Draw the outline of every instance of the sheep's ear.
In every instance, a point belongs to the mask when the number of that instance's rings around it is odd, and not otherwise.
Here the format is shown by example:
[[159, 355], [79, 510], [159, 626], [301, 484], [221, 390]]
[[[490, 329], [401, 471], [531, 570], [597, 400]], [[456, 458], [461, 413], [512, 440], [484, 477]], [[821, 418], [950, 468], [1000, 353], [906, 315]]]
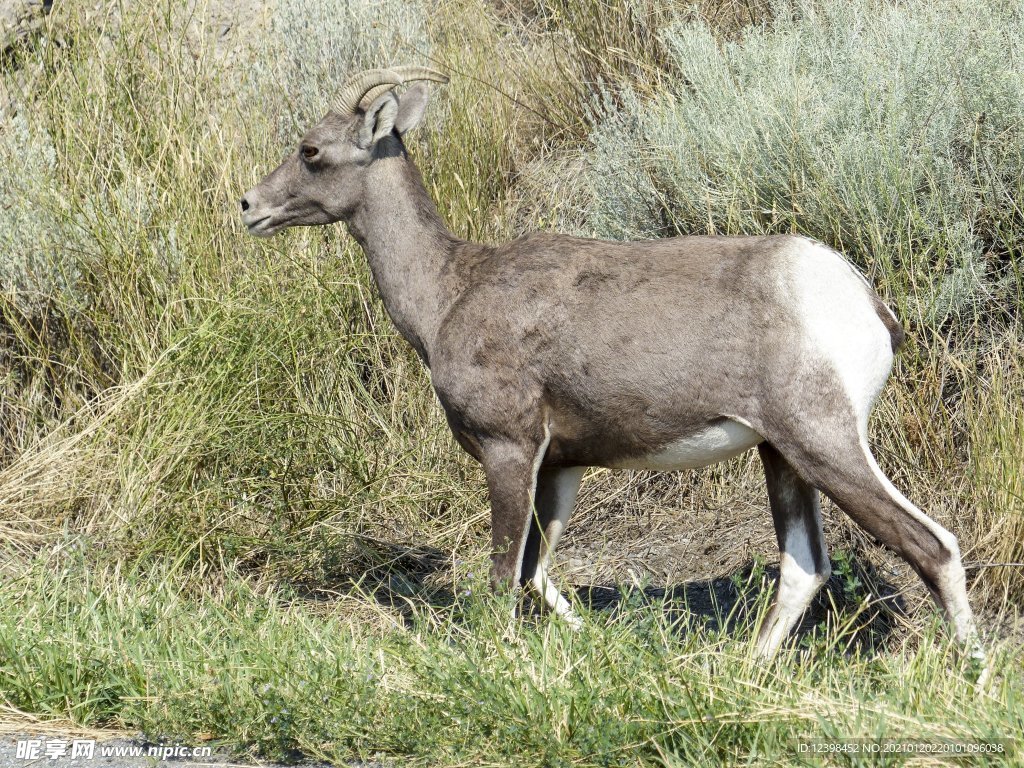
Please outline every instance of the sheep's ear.
[[426, 86], [422, 84], [417, 84], [409, 88], [401, 97], [398, 106], [398, 113], [394, 123], [395, 128], [401, 136], [419, 124], [429, 100], [429, 93]]
[[395, 127], [396, 117], [399, 111], [399, 103], [394, 94], [389, 91], [378, 98], [369, 106], [364, 117], [364, 121], [359, 133], [359, 143], [361, 147], [368, 148], [385, 136], [389, 135]]

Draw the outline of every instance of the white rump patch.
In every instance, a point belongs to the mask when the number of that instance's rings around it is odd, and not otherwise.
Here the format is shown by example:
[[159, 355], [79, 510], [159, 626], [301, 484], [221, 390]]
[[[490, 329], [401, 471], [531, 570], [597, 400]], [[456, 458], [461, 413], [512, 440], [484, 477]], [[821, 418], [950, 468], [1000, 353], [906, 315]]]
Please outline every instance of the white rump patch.
[[708, 426], [692, 434], [673, 441], [657, 453], [626, 459], [615, 464], [613, 468], [671, 471], [700, 468], [729, 459], [763, 442], [764, 438], [750, 427], [732, 419], [724, 418], [719, 422]]
[[863, 437], [871, 407], [888, 377], [893, 358], [889, 330], [878, 316], [871, 297], [873, 290], [865, 278], [840, 254], [824, 245], [805, 238], [800, 238], [800, 245], [792, 250], [790, 284], [793, 288], [795, 304], [804, 328], [808, 354], [814, 358], [827, 360], [836, 373], [859, 418], [859, 427]]

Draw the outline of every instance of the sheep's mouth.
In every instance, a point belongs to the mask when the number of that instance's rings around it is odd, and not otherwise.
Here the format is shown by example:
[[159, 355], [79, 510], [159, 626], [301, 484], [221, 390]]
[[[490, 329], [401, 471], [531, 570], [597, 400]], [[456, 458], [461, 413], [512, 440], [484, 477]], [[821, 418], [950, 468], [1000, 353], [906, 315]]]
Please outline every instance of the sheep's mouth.
[[270, 223], [271, 215], [267, 215], [254, 220], [242, 222], [246, 225], [249, 234], [261, 237], [267, 237], [275, 233], [279, 229]]

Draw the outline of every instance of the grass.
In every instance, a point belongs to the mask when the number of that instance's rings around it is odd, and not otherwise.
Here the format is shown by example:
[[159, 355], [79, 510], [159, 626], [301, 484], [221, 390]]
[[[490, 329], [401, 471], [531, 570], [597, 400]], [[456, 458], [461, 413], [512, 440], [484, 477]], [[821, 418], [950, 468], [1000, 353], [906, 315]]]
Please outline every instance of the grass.
[[[619, 612], [589, 612], [583, 631], [575, 634], [558, 621], [531, 619], [509, 623], [508, 604], [464, 592], [443, 610], [415, 601], [407, 626], [393, 623], [385, 610], [374, 621], [372, 603], [355, 595], [330, 607], [226, 572], [95, 569], [73, 549], [54, 562], [37, 561], [26, 573], [3, 582], [0, 649], [8, 659], [1, 674], [9, 702], [18, 708], [90, 723], [128, 722], [151, 737], [197, 735], [256, 756], [287, 758], [299, 753], [331, 761], [406, 756], [416, 765], [558, 765], [731, 764], [755, 757], [764, 764], [799, 764], [798, 740], [868, 739], [981, 741], [1007, 739], [1022, 724], [1021, 673], [1015, 649], [999, 644], [993, 651], [994, 682], [980, 693], [954, 651], [931, 624], [881, 657], [842, 654], [849, 629], [823, 630], [770, 666], [755, 662], [748, 637], [689, 620], [680, 606], [633, 596]], [[1006, 764], [997, 758], [978, 764]]]
[[[0, 706], [31, 716], [187, 739], [210, 739], [243, 756], [410, 759], [418, 764], [679, 765], [699, 763], [792, 764], [798, 738], [981, 739], [1019, 735], [1022, 725], [1019, 618], [1024, 591], [1024, 512], [1020, 266], [1020, 148], [1014, 61], [983, 47], [947, 50], [946, 19], [915, 4], [884, 4], [886, 24], [844, 38], [846, 6], [788, 14], [760, 2], [653, 3], [636, 1], [512, 4], [487, 0], [329, 4], [284, 0], [218, 42], [207, 7], [168, 0], [146, 7], [56, 5], [45, 27], [1, 74], [10, 102], [0, 121]], [[563, 583], [629, 586], [615, 608], [589, 607], [580, 635], [535, 615], [509, 624], [510, 604], [486, 594], [487, 501], [480, 469], [453, 444], [421, 364], [390, 326], [359, 249], [339, 227], [291, 232], [264, 243], [243, 234], [236, 198], [271, 168], [332, 95], [323, 87], [357, 67], [421, 60], [451, 72], [411, 147], [443, 215], [458, 235], [497, 242], [538, 226], [622, 235], [599, 227], [638, 227], [645, 236], [684, 231], [804, 231], [841, 246], [867, 271], [912, 330], [871, 426], [881, 464], [910, 497], [957, 533], [971, 569], [973, 602], [991, 629], [994, 679], [980, 692], [937, 624], [913, 576], [827, 509], [837, 576], [809, 626], [777, 665], [755, 665], [748, 647], [771, 580], [760, 559], [774, 551], [759, 468], [751, 457], [680, 476], [596, 471], [588, 475], [559, 568]], [[812, 108], [859, 71], [862, 97], [893, 71], [923, 103], [936, 91], [935, 60], [979, 88], [945, 95], [960, 118], [920, 126], [911, 114], [839, 126], [880, 149], [872, 154], [839, 153], [828, 121], [805, 126], [787, 155], [775, 146], [798, 110], [735, 142], [746, 124], [717, 119], [769, 98], [793, 46], [804, 57], [832, 39], [835, 56], [807, 61]], [[682, 594], [734, 581], [747, 608], [730, 618], [680, 610], [678, 580], [707, 578]], [[892, 34], [919, 41], [919, 55], [892, 68], [863, 58], [866, 39], [889, 51]], [[969, 18], [971, 31], [996, 27], [1010, 40], [1020, 25], [994, 2]], [[900, 589], [909, 612], [876, 623], [861, 603]], [[725, 73], [748, 87], [689, 92]], [[922, 150], [907, 160], [899, 137], [909, 130]], [[887, 194], [899, 217], [873, 203]], [[987, 117], [968, 114], [984, 96]]]

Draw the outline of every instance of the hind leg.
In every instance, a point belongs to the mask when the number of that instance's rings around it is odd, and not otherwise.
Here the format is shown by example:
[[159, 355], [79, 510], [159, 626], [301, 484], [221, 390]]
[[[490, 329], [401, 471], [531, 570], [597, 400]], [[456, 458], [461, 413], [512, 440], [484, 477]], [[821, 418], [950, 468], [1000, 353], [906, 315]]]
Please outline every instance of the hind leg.
[[817, 490], [802, 479], [770, 443], [761, 443], [758, 450], [765, 470], [770, 505], [780, 552], [780, 571], [776, 599], [759, 633], [757, 644], [758, 653], [767, 658], [773, 657], [814, 596], [830, 575], [830, 565], [824, 540]]
[[580, 622], [568, 603], [548, 576], [548, 563], [572, 512], [585, 467], [555, 468], [542, 468], [538, 472], [535, 499], [535, 512], [525, 548], [521, 579], [523, 586], [530, 584], [543, 599], [550, 609], [563, 618], [572, 626], [578, 627]]
[[[917, 572], [953, 627], [957, 640], [976, 644], [976, 629], [966, 590], [965, 575], [956, 536], [926, 515], [897, 490], [879, 468], [867, 445], [865, 431], [857, 428], [855, 419], [843, 425], [834, 416], [820, 420], [803, 418], [798, 423], [804, 434], [788, 433], [782, 442], [772, 440], [790, 464], [807, 480], [827, 495], [860, 526], [899, 555]], [[806, 429], [807, 424], [816, 424], [813, 433]]]

